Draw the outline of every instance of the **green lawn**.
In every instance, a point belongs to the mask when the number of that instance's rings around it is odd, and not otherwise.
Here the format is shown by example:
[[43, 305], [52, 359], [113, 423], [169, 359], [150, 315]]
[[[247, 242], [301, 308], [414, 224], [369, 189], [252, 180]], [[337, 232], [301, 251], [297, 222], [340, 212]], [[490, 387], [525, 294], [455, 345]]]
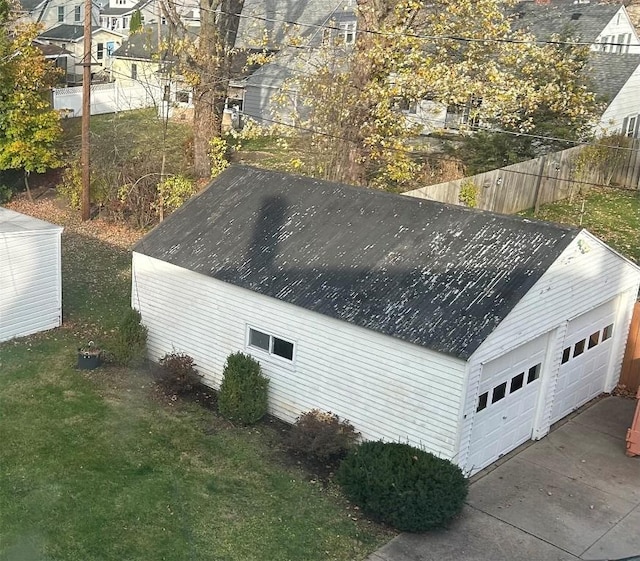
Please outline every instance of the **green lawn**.
[[[619, 252], [635, 262], [640, 264], [640, 192], [609, 188], [592, 189], [583, 197], [575, 197], [573, 201], [566, 200], [543, 206], [536, 217], [540, 219], [583, 227], [606, 242]], [[533, 216], [533, 210], [521, 213], [526, 216]]]
[[392, 536], [389, 532], [354, 515], [332, 485], [325, 487], [296, 467], [286, 467], [277, 426], [265, 423], [253, 428], [234, 428], [197, 404], [166, 399], [150, 380], [148, 372], [105, 367], [89, 373], [74, 370], [76, 347], [89, 337], [104, 345], [127, 306], [129, 294], [129, 256], [127, 251], [67, 229], [63, 244], [65, 328], [0, 345], [0, 560], [200, 560], [360, 560]]

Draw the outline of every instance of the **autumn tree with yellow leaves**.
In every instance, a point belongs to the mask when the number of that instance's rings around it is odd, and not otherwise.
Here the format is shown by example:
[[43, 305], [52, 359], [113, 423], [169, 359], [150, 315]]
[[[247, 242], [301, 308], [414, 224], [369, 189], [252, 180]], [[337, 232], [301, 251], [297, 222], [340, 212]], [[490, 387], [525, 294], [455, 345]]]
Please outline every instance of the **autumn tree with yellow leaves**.
[[32, 43], [38, 33], [38, 27], [34, 25], [14, 25], [11, 3], [6, 0], [0, 0], [0, 170], [13, 169], [24, 170], [25, 186], [29, 192], [28, 176], [33, 172], [42, 172], [62, 165], [58, 149], [58, 145], [62, 132], [58, 115], [52, 108], [48, 99], [49, 89], [55, 83], [57, 75], [52, 65]]
[[530, 34], [512, 30], [507, 8], [513, 3], [500, 0], [357, 0], [358, 30], [356, 44], [351, 50], [342, 45], [329, 45], [316, 55], [314, 73], [300, 73], [296, 79], [296, 87], [309, 107], [303, 127], [312, 130], [308, 171], [329, 179], [396, 190], [410, 183], [421, 166], [413, 155], [409, 140], [418, 131], [397, 108], [398, 99], [408, 103], [429, 100], [446, 106], [470, 104], [471, 116], [500, 129], [514, 132], [535, 133], [539, 119], [556, 119], [581, 134], [591, 127], [597, 107], [595, 98], [584, 83], [583, 68], [586, 62], [586, 48], [565, 42], [560, 44], [538, 43]]

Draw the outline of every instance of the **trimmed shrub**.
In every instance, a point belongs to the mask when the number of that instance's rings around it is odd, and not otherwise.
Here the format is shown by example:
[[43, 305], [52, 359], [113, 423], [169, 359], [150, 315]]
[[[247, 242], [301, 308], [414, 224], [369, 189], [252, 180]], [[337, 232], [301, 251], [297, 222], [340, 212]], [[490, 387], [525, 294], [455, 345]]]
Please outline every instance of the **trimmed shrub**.
[[177, 394], [181, 395], [190, 393], [201, 384], [202, 377], [195, 367], [194, 359], [185, 353], [166, 353], [159, 361], [162, 371], [160, 382], [163, 388], [173, 394]]
[[268, 386], [269, 380], [262, 374], [260, 364], [249, 355], [238, 352], [228, 356], [223, 373], [223, 377], [218, 396], [218, 405], [220, 414], [229, 420], [244, 425], [250, 425], [256, 423], [268, 412]]
[[117, 334], [109, 350], [112, 361], [116, 364], [123, 366], [127, 366], [141, 363], [145, 357], [146, 349], [147, 329], [141, 322], [141, 315], [139, 311], [134, 309], [129, 309], [125, 315], [118, 329]]
[[373, 519], [387, 523], [401, 531], [418, 532], [443, 527], [461, 511], [468, 489], [468, 482], [459, 468], [451, 462], [406, 444], [375, 441], [363, 442], [349, 454], [342, 463], [336, 475], [347, 497]]
[[314, 409], [299, 416], [289, 432], [287, 442], [290, 448], [312, 459], [322, 462], [334, 462], [345, 457], [348, 451], [354, 448], [360, 435], [348, 420], [341, 421], [338, 415]]

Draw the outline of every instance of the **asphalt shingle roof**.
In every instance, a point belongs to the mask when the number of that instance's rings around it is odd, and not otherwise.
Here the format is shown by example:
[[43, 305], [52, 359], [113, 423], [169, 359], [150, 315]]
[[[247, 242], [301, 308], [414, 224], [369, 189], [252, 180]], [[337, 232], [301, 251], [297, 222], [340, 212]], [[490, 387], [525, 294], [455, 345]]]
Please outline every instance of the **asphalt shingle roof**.
[[[82, 40], [84, 31], [82, 25], [61, 24], [42, 33], [37, 38], [50, 40], [73, 41]], [[92, 26], [92, 33], [103, 28], [97, 26]]]
[[597, 94], [600, 99], [610, 102], [615, 98], [632, 75], [640, 65], [640, 54], [594, 53], [590, 53], [585, 73], [593, 92]]
[[559, 4], [541, 5], [534, 2], [520, 2], [512, 8], [512, 28], [528, 30], [539, 40], [551, 40], [553, 35], [568, 36], [580, 41], [593, 42], [621, 8], [621, 4]]
[[573, 228], [471, 209], [244, 166], [233, 166], [221, 174], [211, 185], [164, 221], [135, 246], [135, 251], [220, 280], [289, 303], [448, 354], [467, 359], [549, 267], [579, 232]]

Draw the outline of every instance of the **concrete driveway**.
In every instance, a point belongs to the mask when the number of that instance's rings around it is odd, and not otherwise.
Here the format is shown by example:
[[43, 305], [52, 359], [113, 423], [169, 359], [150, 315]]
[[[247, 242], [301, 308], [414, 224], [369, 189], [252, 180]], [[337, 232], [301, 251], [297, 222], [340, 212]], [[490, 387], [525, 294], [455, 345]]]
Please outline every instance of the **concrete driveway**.
[[546, 437], [538, 442], [526, 444], [473, 478], [467, 503], [461, 517], [447, 530], [424, 534], [402, 534], [369, 557], [367, 561], [554, 561], [616, 559], [640, 554], [640, 457], [630, 458], [625, 455], [625, 436], [633, 417], [636, 400], [608, 397], [588, 405], [561, 423]]

